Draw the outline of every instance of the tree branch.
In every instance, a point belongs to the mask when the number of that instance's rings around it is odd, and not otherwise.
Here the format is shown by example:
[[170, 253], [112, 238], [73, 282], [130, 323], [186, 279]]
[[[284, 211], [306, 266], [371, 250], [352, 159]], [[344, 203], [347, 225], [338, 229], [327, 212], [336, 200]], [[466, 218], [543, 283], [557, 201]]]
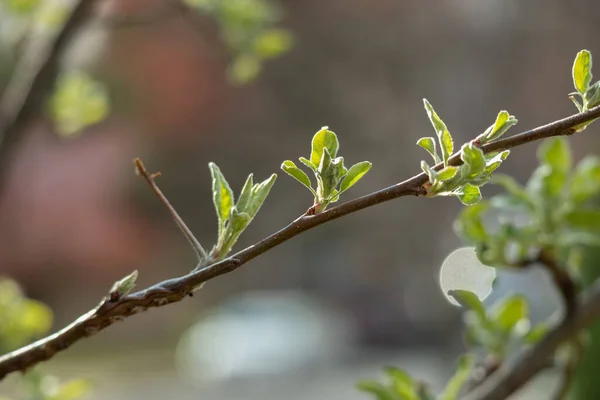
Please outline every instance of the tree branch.
[[[426, 190], [422, 187], [428, 180], [426, 173], [420, 173], [410, 179], [345, 203], [315, 215], [302, 215], [286, 227], [253, 245], [221, 261], [184, 276], [167, 280], [143, 290], [112, 300], [108, 295], [94, 308], [63, 329], [54, 334], [0, 357], [0, 380], [13, 371], [23, 371], [54, 356], [57, 352], [62, 351], [81, 339], [91, 336], [116, 322], [151, 308], [164, 306], [171, 303], [179, 302], [207, 281], [236, 269], [269, 250], [312, 228], [361, 210], [396, 198], [412, 195], [426, 195]], [[600, 282], [588, 297], [587, 301], [575, 314], [571, 324], [561, 324], [542, 341], [533, 354], [535, 355], [531, 362], [517, 364], [517, 380], [522, 374], [520, 369], [525, 369], [529, 378], [535, 373], [531, 369], [541, 367], [549, 354], [566, 338], [578, 329], [589, 325], [595, 317], [600, 316]], [[600, 106], [587, 111], [520, 134], [485, 145], [481, 149], [487, 153], [511, 148], [548, 137], [573, 134], [573, 127], [582, 123], [600, 117]], [[487, 393], [490, 389], [490, 384], [498, 380], [494, 374], [472, 393]], [[452, 165], [459, 165], [461, 161], [458, 153], [451, 157]], [[515, 378], [511, 373], [508, 382], [513, 385]], [[545, 356], [540, 360], [540, 350]], [[518, 380], [518, 387], [525, 381]], [[477, 399], [488, 397], [473, 397], [468, 398]]]
[[511, 364], [501, 368], [466, 396], [462, 400], [500, 400], [505, 399], [526, 383], [548, 365], [548, 360], [553, 357], [556, 349], [567, 340], [575, 336], [580, 330], [590, 326], [600, 315], [600, 280], [597, 280], [584, 294], [581, 298], [579, 304], [571, 318], [563, 319], [537, 344], [532, 348], [525, 352]]
[[[14, 133], [20, 130], [40, 108], [45, 96], [52, 87], [58, 74], [60, 60], [73, 35], [88, 19], [92, 13], [95, 0], [78, 0], [72, 7], [62, 27], [56, 34], [44, 37], [34, 34], [30, 35], [25, 51], [15, 67], [13, 74], [0, 100], [0, 148], [4, 145], [7, 139], [12, 137]], [[4, 156], [7, 151], [3, 151]]]

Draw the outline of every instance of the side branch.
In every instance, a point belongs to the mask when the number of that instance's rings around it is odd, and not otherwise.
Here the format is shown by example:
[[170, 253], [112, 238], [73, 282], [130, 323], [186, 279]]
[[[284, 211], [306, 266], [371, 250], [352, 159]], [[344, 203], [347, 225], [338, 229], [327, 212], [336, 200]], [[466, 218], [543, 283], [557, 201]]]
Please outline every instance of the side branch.
[[[144, 290], [126, 295], [114, 302], [107, 296], [94, 309], [83, 315], [70, 325], [54, 334], [0, 357], [0, 380], [12, 372], [25, 370], [52, 357], [81, 339], [92, 335], [120, 320], [153, 307], [158, 307], [180, 301], [207, 281], [236, 269], [258, 256], [304, 232], [315, 227], [358, 211], [400, 197], [414, 195], [426, 195], [426, 190], [422, 187], [429, 180], [424, 172], [405, 181], [345, 203], [315, 215], [303, 215], [281, 230], [251, 246], [221, 261], [184, 276], [164, 281]], [[600, 106], [590, 110], [514, 136], [491, 143], [481, 148], [486, 153], [503, 150], [552, 136], [574, 134], [573, 128], [582, 123], [600, 117]], [[533, 360], [543, 365], [547, 358], [538, 361], [539, 352], [548, 355], [567, 337], [573, 334], [576, 330], [589, 325], [595, 317], [600, 316], [600, 282], [582, 306], [573, 317], [572, 325], [560, 325], [540, 343], [541, 351], [536, 347]], [[468, 397], [472, 399], [488, 398], [474, 395], [490, 388], [490, 382], [495, 382], [494, 375]], [[517, 365], [520, 369], [527, 368], [530, 377], [540, 369], [529, 371], [537, 365], [529, 362]], [[455, 154], [451, 159], [452, 165], [460, 165], [460, 155]], [[510, 384], [515, 378], [510, 375]]]

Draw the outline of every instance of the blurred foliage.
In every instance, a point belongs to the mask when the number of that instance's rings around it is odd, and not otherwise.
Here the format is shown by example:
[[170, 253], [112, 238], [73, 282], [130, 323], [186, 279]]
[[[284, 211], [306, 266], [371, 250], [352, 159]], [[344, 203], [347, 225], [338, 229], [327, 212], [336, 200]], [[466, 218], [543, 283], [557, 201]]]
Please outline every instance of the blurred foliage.
[[49, 106], [51, 114], [55, 122], [58, 133], [64, 136], [72, 135], [82, 131], [83, 128], [97, 123], [103, 120], [108, 115], [110, 106], [108, 96], [103, 85], [91, 79], [88, 75], [78, 72], [64, 74], [58, 78], [57, 88], [50, 100]]
[[267, 0], [183, 0], [188, 4], [198, 10], [214, 17], [219, 25], [221, 36], [223, 41], [232, 54], [233, 60], [228, 71], [228, 77], [233, 84], [245, 84], [255, 79], [261, 71], [264, 61], [278, 57], [290, 49], [293, 43], [291, 32], [276, 26], [282, 20], [282, 13], [279, 7], [274, 2]]
[[[47, 306], [39, 302], [25, 297], [17, 283], [9, 279], [0, 277], [0, 354], [8, 352], [29, 343], [33, 340], [47, 334], [52, 324], [52, 312]], [[79, 399], [89, 391], [91, 385], [87, 380], [78, 379], [60, 383], [55, 377], [41, 373], [36, 368], [21, 376], [22, 383], [21, 387], [23, 399], [32, 400], [72, 400]], [[10, 400], [5, 397], [0, 397], [0, 400]]]
[[[517, 121], [504, 110], [499, 114], [495, 123], [482, 134], [461, 148], [461, 159], [464, 164], [459, 167], [448, 166], [448, 160], [453, 150], [452, 139], [446, 127], [426, 100], [426, 109], [437, 134], [442, 156], [437, 152], [434, 138], [423, 138], [417, 143], [429, 152], [436, 163], [443, 162], [442, 169], [435, 171], [423, 161], [423, 169], [430, 179], [428, 192], [437, 185], [441, 186], [461, 175], [485, 183], [489, 181], [503, 187], [506, 193], [481, 201], [479, 191], [477, 201], [461, 201], [472, 206], [463, 209], [455, 222], [455, 231], [464, 241], [475, 246], [477, 257], [484, 265], [500, 268], [523, 269], [535, 264], [541, 264], [549, 269], [558, 268], [554, 273], [565, 274], [574, 283], [583, 283], [582, 264], [585, 249], [600, 246], [600, 209], [595, 201], [600, 194], [600, 157], [587, 156], [573, 167], [571, 150], [566, 139], [562, 137], [547, 139], [538, 147], [539, 164], [526, 184], [522, 185], [510, 176], [485, 174], [489, 161], [480, 149], [480, 145], [496, 139]], [[544, 321], [532, 326], [529, 317], [529, 305], [525, 296], [518, 294], [505, 296], [490, 307], [486, 307], [475, 293], [465, 290], [451, 290], [448, 294], [464, 308], [465, 340], [469, 353], [460, 360], [455, 376], [437, 398], [447, 400], [457, 399], [465, 383], [470, 379], [476, 384], [500, 366], [510, 355], [538, 342], [549, 330], [549, 321]], [[417, 383], [403, 371], [389, 368], [386, 372], [388, 383], [364, 382], [358, 387], [372, 394], [379, 400], [424, 400], [433, 398], [422, 383]], [[569, 94], [581, 113], [600, 103], [599, 83], [590, 86], [592, 58], [587, 50], [577, 53], [573, 68], [573, 83], [583, 103], [579, 103]], [[561, 399], [572, 379], [570, 372], [579, 365], [585, 340], [583, 334], [567, 341], [553, 355], [554, 364], [564, 369], [566, 381], [559, 394]], [[487, 271], [480, 267], [471, 274], [488, 275]], [[574, 132], [584, 130], [590, 122], [575, 127]], [[476, 276], [464, 277], [465, 282], [477, 280]], [[468, 176], [469, 171], [478, 171], [479, 175]], [[476, 365], [484, 373], [474, 374]], [[465, 168], [468, 172], [459, 175], [459, 168]], [[476, 360], [483, 350], [483, 361]], [[498, 165], [506, 156], [497, 158]], [[455, 195], [455, 189], [446, 191]], [[440, 194], [435, 188], [432, 195]], [[555, 265], [547, 265], [548, 259]]]

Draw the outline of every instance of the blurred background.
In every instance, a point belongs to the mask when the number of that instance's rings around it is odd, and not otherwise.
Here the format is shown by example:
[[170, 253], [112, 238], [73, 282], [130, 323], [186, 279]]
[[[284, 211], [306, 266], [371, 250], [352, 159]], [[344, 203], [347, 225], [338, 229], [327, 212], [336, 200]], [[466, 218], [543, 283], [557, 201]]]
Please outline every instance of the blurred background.
[[[212, 204], [208, 161], [216, 161], [237, 194], [250, 171], [260, 181], [276, 171], [280, 175], [263, 208], [237, 244], [237, 251], [284, 227], [313, 204], [309, 193], [278, 169], [283, 160], [309, 155], [311, 136], [324, 124], [337, 133], [347, 165], [364, 160], [374, 161], [370, 174], [346, 195], [346, 200], [391, 185], [420, 172], [419, 163], [427, 154], [414, 145], [418, 138], [434, 133], [421, 104], [426, 96], [460, 144], [492, 124], [499, 110], [505, 109], [519, 118], [519, 132], [576, 112], [566, 94], [572, 91], [571, 70], [574, 55], [583, 47], [599, 55], [600, 3], [593, 0], [562, 1], [466, 0], [431, 2], [412, 0], [272, 0], [282, 19], [277, 26], [293, 35], [290, 51], [265, 63], [254, 81], [240, 86], [231, 80], [232, 52], [224, 43], [220, 21], [202, 12], [184, 15], [170, 0], [99, 0], [94, 18], [75, 36], [61, 65], [87, 73], [106, 86], [110, 99], [110, 114], [101, 122], [73, 135], [60, 135], [46, 111], [37, 116], [10, 142], [0, 170], [0, 274], [17, 280], [27, 295], [47, 303], [54, 311], [54, 329], [59, 329], [98, 303], [114, 282], [138, 268], [140, 288], [189, 271], [195, 266], [195, 256], [158, 200], [133, 170], [132, 158], [141, 156], [149, 170], [163, 172], [158, 183], [206, 249], [216, 240], [216, 218]], [[456, 355], [462, 351], [460, 310], [447, 302], [438, 285], [438, 272], [444, 258], [461, 245], [451, 226], [461, 204], [453, 198], [402, 198], [318, 227], [278, 247], [233, 272], [208, 283], [197, 295], [176, 305], [155, 309], [116, 325], [53, 359], [43, 367], [60, 376], [90, 377], [94, 383], [93, 399], [250, 399], [367, 398], [352, 387], [358, 379], [377, 377], [383, 365], [398, 365], [439, 387], [451, 375]], [[18, 55], [20, 25], [6, 12], [0, 14], [0, 87], [5, 87]], [[534, 273], [529, 277], [502, 276], [499, 290], [514, 291], [536, 284], [533, 294], [539, 315], [546, 315], [558, 304], [549, 284]], [[524, 181], [536, 164], [534, 144], [516, 149], [501, 169]], [[598, 150], [599, 141], [591, 128], [571, 141], [577, 158]], [[493, 193], [494, 187], [484, 187], [484, 195]]]

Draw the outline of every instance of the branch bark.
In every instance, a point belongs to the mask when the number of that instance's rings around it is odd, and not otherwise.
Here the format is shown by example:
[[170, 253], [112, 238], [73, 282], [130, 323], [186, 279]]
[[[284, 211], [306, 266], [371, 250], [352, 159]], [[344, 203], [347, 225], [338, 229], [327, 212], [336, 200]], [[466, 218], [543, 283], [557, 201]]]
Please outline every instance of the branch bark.
[[[0, 380], [11, 372], [24, 371], [41, 362], [50, 359], [57, 353], [69, 347], [79, 340], [95, 334], [116, 322], [151, 308], [178, 302], [190, 295], [206, 281], [235, 270], [258, 256], [304, 232], [315, 227], [358, 211], [396, 198], [412, 195], [420, 196], [427, 193], [423, 186], [429, 180], [424, 172], [405, 181], [350, 201], [315, 215], [302, 215], [286, 227], [253, 245], [221, 261], [184, 276], [163, 281], [146, 289], [117, 298], [108, 295], [94, 308], [63, 329], [49, 336], [0, 357]], [[535, 348], [533, 355], [528, 356], [527, 361], [516, 365], [516, 374], [503, 372], [501, 382], [507, 381], [507, 387], [519, 387], [543, 367], [548, 355], [566, 338], [570, 337], [576, 330], [589, 325], [596, 317], [600, 316], [600, 283], [586, 296], [586, 301], [574, 315], [571, 322], [560, 325]], [[487, 153], [511, 148], [548, 137], [574, 134], [573, 127], [585, 122], [600, 117], [600, 105], [584, 113], [571, 116], [541, 127], [499, 140], [482, 147], [483, 151]], [[498, 399], [503, 397], [493, 397], [498, 390], [502, 393], [507, 388], [491, 386], [500, 379], [494, 375], [469, 395], [469, 399]], [[450, 158], [452, 164], [457, 165], [461, 163], [460, 156], [456, 154]], [[491, 397], [480, 397], [489, 392]], [[541, 358], [540, 352], [546, 356]], [[523, 380], [522, 375], [529, 378]]]

